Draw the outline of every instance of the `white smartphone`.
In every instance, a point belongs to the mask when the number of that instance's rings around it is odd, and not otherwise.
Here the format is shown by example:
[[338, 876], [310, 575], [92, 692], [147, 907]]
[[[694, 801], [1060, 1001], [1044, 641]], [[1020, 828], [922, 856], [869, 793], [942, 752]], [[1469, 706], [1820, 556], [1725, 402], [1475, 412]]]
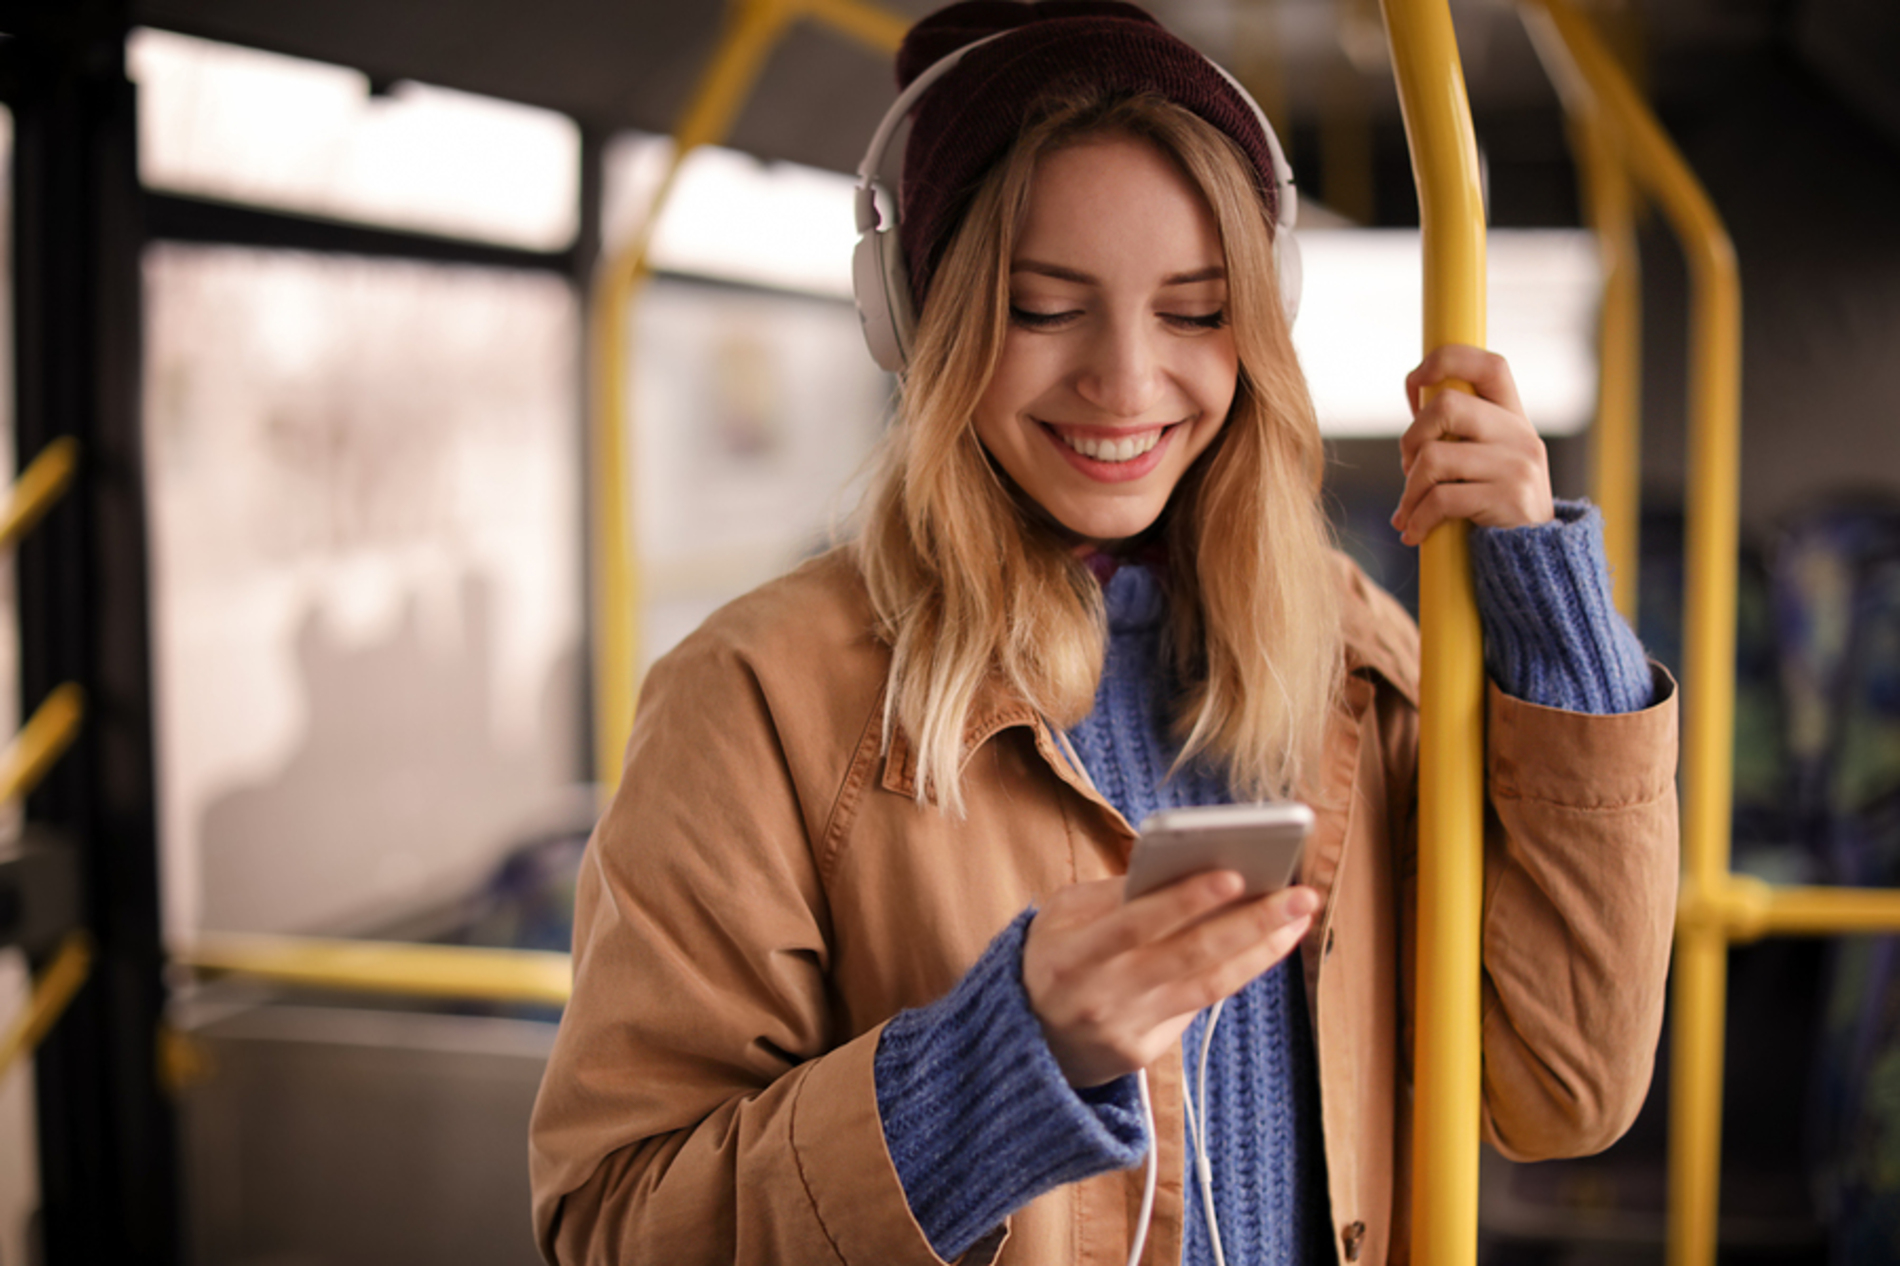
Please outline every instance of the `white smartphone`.
[[1309, 806], [1293, 800], [1267, 803], [1213, 806], [1164, 810], [1143, 820], [1126, 877], [1125, 899], [1130, 900], [1190, 874], [1213, 869], [1232, 869], [1245, 877], [1247, 896], [1276, 891], [1296, 881], [1303, 844], [1315, 821]]

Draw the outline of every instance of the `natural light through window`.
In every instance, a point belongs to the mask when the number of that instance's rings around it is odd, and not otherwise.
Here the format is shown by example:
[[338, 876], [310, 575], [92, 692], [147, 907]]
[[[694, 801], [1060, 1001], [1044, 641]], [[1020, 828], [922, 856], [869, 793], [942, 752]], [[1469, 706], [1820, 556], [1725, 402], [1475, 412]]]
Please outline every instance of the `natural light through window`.
[[162, 190], [550, 250], [565, 248], [577, 232], [580, 136], [574, 122], [554, 112], [405, 81], [375, 96], [365, 75], [353, 70], [149, 29], [138, 29], [127, 42], [128, 68], [140, 87], [140, 175], [147, 185]]
[[[650, 262], [659, 270], [843, 298], [851, 295], [851, 258], [856, 238], [851, 177], [786, 162], [766, 163], [740, 151], [708, 146], [690, 154], [665, 208], [649, 249]], [[604, 235], [609, 251], [624, 243], [641, 223], [672, 153], [670, 139], [642, 134], [622, 134], [607, 147]]]
[[[1397, 435], [1410, 423], [1402, 379], [1420, 359], [1422, 346], [1422, 278], [1419, 233], [1415, 230], [1330, 229], [1300, 232], [1305, 287], [1293, 338], [1311, 389], [1322, 430], [1330, 436]], [[1487, 344], [1509, 361], [1527, 413], [1540, 432], [1549, 435], [1578, 433], [1594, 418], [1597, 373], [1596, 322], [1602, 276], [1592, 235], [1578, 230], [1492, 230], [1487, 237]]]

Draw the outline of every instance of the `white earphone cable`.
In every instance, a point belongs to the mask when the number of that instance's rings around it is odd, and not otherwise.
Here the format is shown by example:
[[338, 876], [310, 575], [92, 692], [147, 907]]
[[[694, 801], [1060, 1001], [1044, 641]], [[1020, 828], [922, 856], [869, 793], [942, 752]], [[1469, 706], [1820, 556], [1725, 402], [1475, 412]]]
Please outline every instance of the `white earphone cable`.
[[1197, 1064], [1196, 1083], [1192, 1097], [1183, 1086], [1183, 1110], [1188, 1123], [1196, 1178], [1200, 1190], [1215, 1266], [1226, 1266], [1214, 1200], [1211, 1162], [1207, 1150], [1207, 1075], [1213, 1035], [1224, 1005], [1224, 1000], [1215, 1004], [1209, 1013], [1202, 1040]]
[[[1207, 1075], [1213, 1035], [1225, 1001], [1211, 1007], [1201, 1043], [1193, 1093], [1183, 1084], [1183, 1110], [1187, 1124], [1196, 1183], [1199, 1188], [1215, 1266], [1226, 1266], [1213, 1193], [1211, 1161], [1207, 1153], [1206, 1131]], [[1137, 1071], [1137, 1085], [1150, 1145], [1146, 1158], [1143, 1195], [1127, 1266], [1138, 1266], [1150, 1227], [1158, 1177], [1158, 1134], [1146, 1070]]]
[[1127, 1266], [1137, 1266], [1143, 1253], [1151, 1222], [1158, 1177], [1158, 1136], [1146, 1069], [1137, 1071], [1137, 1086], [1150, 1145], [1146, 1156], [1143, 1194]]

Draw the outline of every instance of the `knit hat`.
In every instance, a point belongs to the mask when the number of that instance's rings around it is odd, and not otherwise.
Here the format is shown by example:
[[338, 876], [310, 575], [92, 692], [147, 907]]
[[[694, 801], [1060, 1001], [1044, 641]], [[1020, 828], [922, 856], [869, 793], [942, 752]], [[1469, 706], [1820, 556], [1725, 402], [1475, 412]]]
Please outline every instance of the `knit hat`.
[[1005, 0], [965, 0], [921, 20], [908, 32], [898, 52], [896, 68], [900, 90], [947, 54], [999, 31], [1011, 33], [972, 51], [924, 94], [913, 113], [901, 180], [899, 230], [913, 296], [919, 310], [941, 256], [984, 175], [1004, 155], [1029, 120], [1029, 112], [1048, 91], [1068, 85], [1099, 88], [1114, 94], [1154, 93], [1195, 113], [1233, 139], [1252, 162], [1269, 221], [1278, 211], [1270, 145], [1250, 105], [1201, 53], [1172, 35], [1136, 5], [1105, 0], [1042, 0], [1038, 4]]

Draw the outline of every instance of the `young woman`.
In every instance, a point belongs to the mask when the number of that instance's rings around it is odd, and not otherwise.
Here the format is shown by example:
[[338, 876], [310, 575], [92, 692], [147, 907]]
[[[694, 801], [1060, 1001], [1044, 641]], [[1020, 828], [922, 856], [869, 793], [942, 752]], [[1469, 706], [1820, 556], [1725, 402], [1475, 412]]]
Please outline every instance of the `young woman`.
[[[551, 1262], [1118, 1263], [1131, 1255], [1151, 1145], [1160, 1171], [1144, 1262], [1382, 1262], [1407, 1258], [1408, 944], [1413, 909], [1417, 635], [1401, 609], [1331, 548], [1318, 499], [1322, 448], [1291, 340], [1290, 189], [1256, 109], [1217, 69], [1131, 6], [1084, 1], [956, 4], [917, 26], [898, 59], [902, 82], [932, 76], [911, 117], [898, 230], [907, 274], [892, 335], [905, 356], [901, 412], [857, 539], [721, 611], [650, 673], [618, 795], [591, 842], [576, 903], [576, 985], [536, 1108], [531, 1145], [538, 1239]], [[1400, 446], [1408, 480], [1393, 525], [1413, 544], [1446, 517], [1470, 518], [1491, 678], [1484, 948], [1485, 1136], [1509, 1155], [1530, 1158], [1600, 1149], [1629, 1123], [1648, 1085], [1675, 897], [1674, 702], [1610, 607], [1594, 512], [1552, 502], [1542, 452], [1500, 359], [1452, 346], [1432, 354], [1406, 382], [1417, 418]], [[1317, 813], [1296, 887], [1245, 900], [1238, 876], [1217, 871], [1126, 901], [1120, 883], [1139, 820], [1161, 806], [1300, 797]], [[1189, 1175], [1182, 1056], [1208, 1070], [1198, 1130], [1212, 1176]], [[1154, 1093], [1151, 1137], [1134, 1074], [1145, 1068]]]

